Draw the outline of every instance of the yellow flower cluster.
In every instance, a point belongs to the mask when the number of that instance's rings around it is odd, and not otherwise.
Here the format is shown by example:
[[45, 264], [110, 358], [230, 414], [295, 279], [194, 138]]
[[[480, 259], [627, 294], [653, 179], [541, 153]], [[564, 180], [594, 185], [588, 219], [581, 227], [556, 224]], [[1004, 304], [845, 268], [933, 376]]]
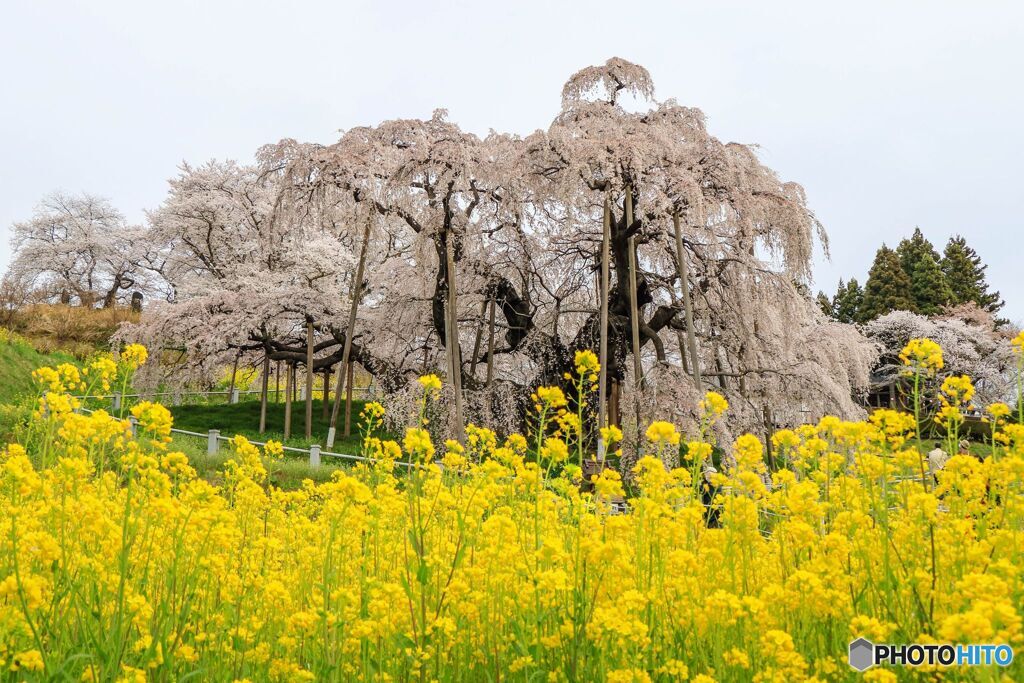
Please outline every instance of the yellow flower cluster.
[[592, 384], [598, 382], [598, 374], [600, 370], [600, 365], [599, 360], [596, 354], [589, 350], [581, 350], [576, 352], [575, 357], [575, 366], [577, 374], [582, 378], [586, 378]]
[[118, 373], [118, 367], [116, 363], [109, 354], [103, 354], [96, 358], [90, 363], [82, 369], [82, 375], [90, 381], [94, 389], [97, 389], [104, 393], [109, 391]]
[[902, 350], [899, 357], [902, 363], [915, 371], [919, 371], [925, 374], [933, 374], [943, 368], [944, 364], [941, 347], [933, 340], [922, 338], [916, 338], [910, 340]]
[[722, 416], [728, 409], [728, 401], [720, 394], [709, 390], [699, 405], [699, 410], [704, 413], [716, 419]]
[[148, 352], [145, 346], [138, 344], [128, 344], [122, 351], [120, 355], [120, 361], [131, 369], [135, 369], [144, 364], [148, 358]]
[[1022, 330], [1010, 341], [1014, 350], [1018, 355], [1024, 357], [1024, 330]]
[[549, 437], [544, 440], [544, 444], [540, 450], [541, 460], [546, 463], [562, 463], [568, 461], [568, 447], [564, 440], [557, 437]]
[[429, 374], [419, 377], [418, 382], [427, 392], [439, 392], [443, 386], [440, 379], [436, 374]]
[[680, 440], [680, 436], [675, 426], [671, 423], [663, 421], [654, 421], [648, 427], [645, 434], [647, 439], [652, 443], [659, 446], [670, 445], [675, 446], [679, 444]]
[[[0, 676], [15, 680], [478, 681], [841, 681], [854, 680], [845, 660], [847, 643], [858, 636], [895, 642], [1001, 642], [1024, 647], [1024, 425], [1004, 424], [985, 458], [955, 455], [928, 481], [920, 476], [922, 454], [908, 447], [916, 420], [896, 411], [878, 411], [866, 422], [847, 422], [833, 417], [774, 434], [771, 442], [781, 467], [770, 472], [761, 440], [742, 434], [727, 448], [717, 475], [701, 470], [713, 453], [710, 442], [687, 438], [682, 468], [669, 471], [657, 456], [643, 455], [629, 473], [604, 468], [583, 491], [566, 467], [546, 476], [544, 459], [571, 460], [567, 442], [549, 433], [499, 438], [484, 427], [468, 428], [463, 442], [449, 439], [438, 467], [430, 434], [417, 424], [406, 431], [401, 445], [366, 434], [365, 453], [393, 464], [401, 455], [414, 465], [406, 470], [369, 463], [336, 472], [330, 480], [283, 491], [268, 484], [265, 462], [281, 455], [280, 443], [260, 449], [241, 436], [230, 439], [231, 458], [213, 482], [198, 478], [182, 453], [167, 451], [169, 418], [157, 404], [141, 404], [132, 410], [136, 428], [101, 411], [88, 415], [52, 411], [37, 417], [26, 443], [0, 449]], [[918, 672], [942, 680], [1023, 680], [1024, 663], [1007, 668]], [[647, 435], [657, 444], [681, 442], [675, 426], [656, 422]], [[968, 395], [959, 379], [945, 393], [952, 403]], [[893, 672], [879, 668], [870, 680], [895, 680]], [[547, 390], [537, 401], [554, 406], [559, 394]], [[610, 445], [623, 436], [610, 426], [603, 436]], [[712, 397], [702, 410], [722, 415]]]
[[600, 435], [605, 444], [609, 447], [622, 441], [623, 437], [622, 429], [615, 425], [608, 425], [608, 426], [600, 428]]
[[84, 391], [86, 387], [78, 368], [70, 363], [64, 363], [54, 367], [43, 367], [33, 371], [32, 376], [36, 383], [46, 390], [53, 393]]
[[422, 428], [410, 428], [406, 430], [403, 442], [403, 446], [406, 452], [412, 457], [417, 460], [429, 461], [433, 459], [435, 449], [428, 431]]
[[562, 389], [556, 386], [542, 386], [537, 389], [536, 393], [532, 397], [535, 403], [535, 407], [539, 412], [542, 408], [551, 409], [558, 409], [567, 406], [567, 400]]
[[972, 400], [975, 390], [970, 378], [965, 375], [949, 376], [944, 379], [938, 395], [940, 406], [939, 410], [934, 419], [936, 423], [945, 425], [948, 429], [963, 422], [962, 408], [966, 407]]

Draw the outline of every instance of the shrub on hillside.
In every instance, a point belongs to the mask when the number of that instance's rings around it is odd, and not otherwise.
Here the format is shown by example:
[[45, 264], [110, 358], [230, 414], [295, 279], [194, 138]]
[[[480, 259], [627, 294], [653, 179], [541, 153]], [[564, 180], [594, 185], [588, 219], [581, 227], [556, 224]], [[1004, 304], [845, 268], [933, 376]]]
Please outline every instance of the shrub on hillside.
[[122, 322], [137, 322], [140, 315], [127, 308], [117, 307], [98, 309], [57, 304], [36, 304], [20, 309], [11, 316], [11, 328], [30, 340], [37, 350], [46, 353], [58, 350], [65, 351], [79, 357], [85, 357], [99, 348], [107, 347], [112, 336]]

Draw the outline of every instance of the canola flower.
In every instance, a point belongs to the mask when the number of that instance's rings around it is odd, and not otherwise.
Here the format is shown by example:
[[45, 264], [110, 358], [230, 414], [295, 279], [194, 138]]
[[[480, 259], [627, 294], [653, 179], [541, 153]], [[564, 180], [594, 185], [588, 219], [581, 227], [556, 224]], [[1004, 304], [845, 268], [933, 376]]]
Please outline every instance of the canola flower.
[[654, 421], [648, 427], [645, 433], [646, 438], [652, 443], [662, 447], [667, 445], [672, 446], [678, 445], [680, 441], [680, 435], [673, 424], [665, 421]]
[[419, 384], [428, 392], [439, 392], [443, 386], [440, 379], [436, 374], [429, 374], [420, 377], [418, 380]]
[[901, 352], [899, 357], [903, 364], [914, 370], [932, 374], [943, 368], [944, 364], [941, 347], [934, 340], [920, 338], [910, 340]]
[[[574, 360], [575, 368], [578, 376], [584, 378], [592, 384], [597, 384], [599, 377], [600, 365], [598, 357], [593, 351], [587, 350], [580, 350], [575, 353]], [[571, 377], [566, 378], [571, 380]]]
[[[235, 436], [220, 485], [197, 478], [184, 455], [168, 450], [169, 416], [155, 403], [132, 408], [137, 426], [101, 411], [87, 415], [52, 409], [37, 415], [23, 442], [0, 448], [0, 679], [100, 681], [195, 680], [230, 681], [370, 680], [375, 681], [768, 681], [861, 681], [846, 664], [846, 644], [856, 636], [895, 642], [1006, 642], [1018, 649], [1024, 644], [1024, 584], [1024, 425], [1009, 422], [1008, 408], [989, 410], [1002, 421], [989, 458], [954, 455], [930, 483], [917, 475], [922, 455], [906, 447], [917, 426], [914, 416], [886, 409], [859, 423], [828, 417], [772, 436], [783, 468], [768, 470], [763, 442], [749, 433], [734, 439], [710, 488], [692, 467], [711, 458], [711, 442], [655, 422], [650, 445], [686, 442], [680, 468], [669, 471], [658, 456], [645, 453], [627, 475], [609, 468], [594, 477], [594, 492], [582, 492], [567, 467], [544, 473], [535, 453], [565, 462], [572, 452], [558, 430], [559, 392], [538, 391], [540, 433], [500, 437], [480, 426], [444, 443], [441, 467], [428, 430], [411, 425], [400, 444], [364, 431], [365, 449], [379, 460], [337, 472], [330, 481], [285, 492], [267, 483], [267, 462], [281, 456], [280, 443], [260, 448]], [[862, 679], [1021, 680], [1024, 670], [1016, 661], [1010, 669], [876, 670]], [[961, 406], [967, 385], [958, 382], [944, 395]], [[50, 373], [40, 374], [40, 390], [59, 398]], [[400, 456], [414, 464], [406, 474], [391, 467]], [[606, 502], [624, 497], [627, 509], [619, 515]], [[384, 411], [374, 407], [363, 418], [376, 425]], [[705, 410], [714, 420], [723, 414], [708, 400]], [[606, 442], [622, 439], [609, 425]]]
[[132, 369], [136, 369], [145, 363], [148, 358], [148, 351], [145, 346], [138, 344], [128, 344], [122, 351], [120, 355], [120, 361], [128, 367]]
[[1011, 344], [1017, 359], [1017, 371], [1016, 382], [1017, 392], [1018, 422], [1024, 425], [1024, 329], [1011, 340]]
[[700, 411], [708, 414], [716, 418], [721, 417], [728, 409], [728, 402], [722, 395], [709, 390], [699, 405]]
[[1015, 351], [1018, 355], [1024, 355], [1024, 330], [1023, 330], [1017, 334], [1011, 342], [1012, 345]]

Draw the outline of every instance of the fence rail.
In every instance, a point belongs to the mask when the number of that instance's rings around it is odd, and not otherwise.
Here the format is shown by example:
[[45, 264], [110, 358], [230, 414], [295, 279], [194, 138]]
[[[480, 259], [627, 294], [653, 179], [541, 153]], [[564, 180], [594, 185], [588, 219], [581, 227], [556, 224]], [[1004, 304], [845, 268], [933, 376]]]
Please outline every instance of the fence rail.
[[[232, 391], [226, 390], [216, 390], [201, 392], [153, 392], [125, 393], [115, 392], [108, 394], [97, 394], [86, 396], [72, 396], [78, 400], [90, 399], [111, 400], [113, 409], [119, 409], [121, 400], [133, 398], [140, 399], [168, 396], [175, 398], [212, 396], [228, 396], [231, 404], [238, 403], [241, 396], [262, 394], [262, 390], [242, 390], [236, 389]], [[373, 385], [364, 387], [352, 387], [353, 394], [371, 398], [375, 393]], [[298, 400], [305, 400], [305, 386], [299, 385]], [[283, 394], [287, 390], [283, 388], [273, 389], [268, 389], [267, 394]], [[318, 393], [323, 395], [324, 389], [313, 389], [314, 396]]]
[[[290, 446], [281, 446], [286, 452], [305, 454], [311, 467], [319, 467], [322, 463], [322, 457], [326, 457], [359, 462], [382, 462], [381, 459], [352, 454], [341, 453], [322, 450], [320, 445], [314, 444], [307, 448], [302, 448]], [[229, 442], [232, 437], [222, 436], [219, 429], [211, 429], [205, 433], [180, 429], [171, 427], [171, 433], [198, 438], [207, 440], [207, 455], [215, 455], [219, 452], [221, 442]], [[136, 437], [138, 421], [134, 416], [127, 417], [131, 425], [132, 435]], [[393, 461], [395, 465], [408, 468], [412, 467], [412, 463], [401, 461]], [[261, 447], [265, 447], [267, 442], [250, 440], [251, 444]], [[80, 406], [77, 411], [92, 413], [97, 411]]]

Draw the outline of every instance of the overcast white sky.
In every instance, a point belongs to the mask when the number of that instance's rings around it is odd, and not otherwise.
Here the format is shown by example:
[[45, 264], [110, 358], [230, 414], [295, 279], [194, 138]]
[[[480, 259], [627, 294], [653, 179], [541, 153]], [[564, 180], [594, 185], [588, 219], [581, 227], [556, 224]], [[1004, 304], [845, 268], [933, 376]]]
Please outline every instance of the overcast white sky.
[[839, 276], [863, 279], [880, 242], [893, 245], [919, 225], [940, 250], [951, 233], [963, 233], [989, 265], [989, 280], [1007, 299], [1007, 317], [1023, 319], [1024, 184], [1019, 157], [1024, 149], [1024, 3], [1010, 2], [602, 2], [513, 1], [323, 2], [190, 1], [162, 2], [2, 0], [0, 13], [0, 271], [7, 265], [9, 224], [29, 216], [39, 197], [55, 189], [107, 195], [135, 222], [160, 203], [177, 165], [216, 157], [249, 160], [259, 145], [286, 137], [329, 143], [341, 129], [397, 117], [425, 117], [441, 106], [465, 129], [484, 134], [489, 128], [524, 134], [547, 125], [558, 108], [561, 85], [573, 71], [618, 55], [650, 69], [660, 98], [702, 108], [718, 138], [762, 145], [763, 159], [786, 179], [804, 184], [812, 206], [832, 237], [832, 260], [817, 259], [816, 286], [832, 291]]

